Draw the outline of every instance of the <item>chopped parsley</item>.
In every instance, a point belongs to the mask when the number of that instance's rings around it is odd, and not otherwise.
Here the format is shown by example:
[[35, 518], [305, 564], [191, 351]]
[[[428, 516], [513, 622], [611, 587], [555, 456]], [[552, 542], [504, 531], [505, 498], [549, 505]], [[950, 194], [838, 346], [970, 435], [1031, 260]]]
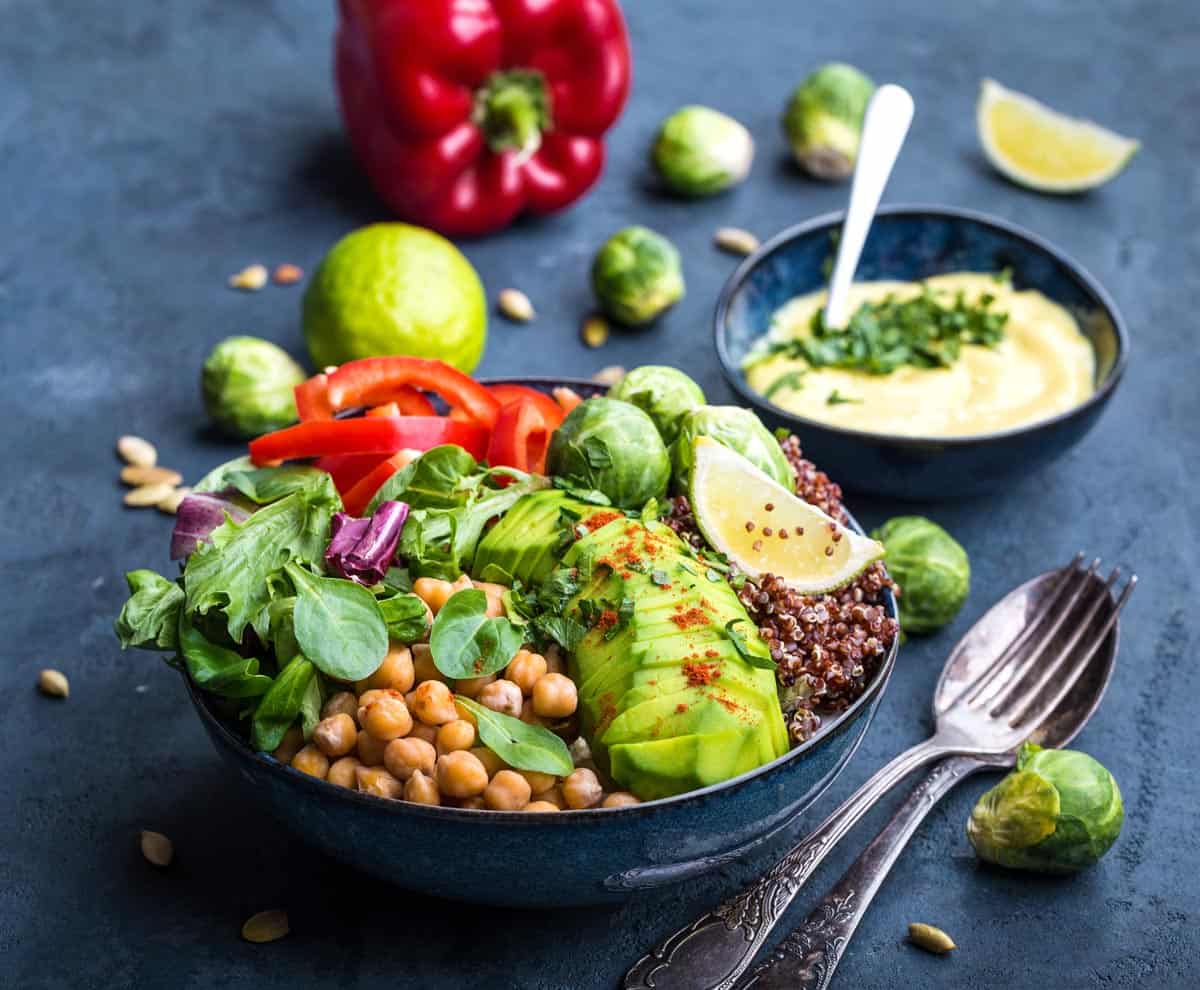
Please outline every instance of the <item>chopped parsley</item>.
[[864, 401], [862, 399], [843, 395], [836, 389], [829, 393], [826, 399], [826, 404], [831, 406], [845, 404], [860, 404]]

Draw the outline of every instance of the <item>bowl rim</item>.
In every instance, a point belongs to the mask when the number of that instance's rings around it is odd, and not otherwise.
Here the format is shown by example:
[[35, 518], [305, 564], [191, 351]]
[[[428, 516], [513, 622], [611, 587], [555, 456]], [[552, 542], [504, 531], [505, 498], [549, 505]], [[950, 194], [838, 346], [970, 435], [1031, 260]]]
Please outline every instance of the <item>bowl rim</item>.
[[906, 447], [963, 447], [1008, 439], [1062, 423], [1105, 403], [1121, 380], [1130, 358], [1131, 340], [1122, 315], [1107, 290], [1085, 267], [1052, 243], [1020, 225], [977, 210], [933, 204], [905, 203], [881, 206], [875, 216], [931, 216], [963, 221], [1003, 231], [1051, 257], [1088, 293], [1094, 297], [1110, 318], [1117, 342], [1116, 355], [1108, 374], [1085, 401], [1050, 417], [1001, 430], [958, 436], [923, 436], [847, 428], [798, 415], [774, 404], [748, 385], [738, 363], [729, 355], [727, 317], [733, 300], [755, 268], [778, 249], [794, 239], [843, 224], [846, 210], [825, 213], [780, 231], [742, 261], [725, 282], [714, 311], [713, 338], [723, 376], [740, 398], [757, 408], [766, 408], [775, 416], [804, 429], [817, 429], [850, 439], [866, 440]]
[[[231, 749], [266, 772], [280, 774], [299, 786], [311, 786], [322, 794], [392, 814], [414, 815], [434, 820], [457, 819], [463, 821], [531, 826], [552, 823], [564, 825], [589, 820], [653, 815], [660, 810], [727, 791], [736, 791], [792, 760], [807, 754], [842, 732], [883, 696], [895, 668], [901, 638], [898, 633], [874, 676], [860, 696], [850, 706], [830, 717], [811, 738], [771, 761], [728, 780], [668, 797], [617, 808], [566, 809], [559, 814], [549, 815], [425, 805], [397, 800], [383, 800], [320, 780], [281, 763], [269, 755], [257, 752], [212, 711], [207, 698], [193, 682], [185, 670], [179, 670], [190, 699], [211, 734], [215, 733]], [[509, 383], [606, 391], [608, 386], [583, 378], [548, 376], [495, 376], [479, 379], [485, 385]], [[898, 606], [891, 589], [885, 589], [881, 600], [890, 618], [898, 619]], [[846, 509], [848, 525], [861, 535], [865, 532], [852, 514]]]

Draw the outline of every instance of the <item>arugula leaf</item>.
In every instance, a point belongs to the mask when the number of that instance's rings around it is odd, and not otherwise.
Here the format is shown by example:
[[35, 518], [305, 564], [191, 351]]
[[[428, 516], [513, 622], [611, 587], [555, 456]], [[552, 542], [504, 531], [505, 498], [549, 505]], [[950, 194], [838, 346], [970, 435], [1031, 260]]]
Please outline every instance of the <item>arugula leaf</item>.
[[123, 649], [130, 647], [157, 650], [173, 650], [177, 648], [179, 617], [185, 597], [183, 589], [177, 584], [150, 570], [142, 569], [126, 573], [126, 579], [131, 595], [125, 603], [115, 623], [115, 631]]
[[568, 749], [563, 740], [542, 726], [527, 723], [487, 708], [468, 698], [457, 696], [455, 701], [467, 709], [475, 719], [480, 740], [507, 764], [515, 769], [567, 776], [575, 769]]
[[229, 634], [236, 643], [242, 642], [245, 627], [252, 623], [260, 638], [265, 639], [269, 631], [267, 607], [271, 597], [269, 579], [291, 561], [320, 562], [329, 538], [330, 520], [338, 502], [323, 490], [312, 492], [298, 491], [259, 510], [242, 523], [227, 521], [212, 532], [209, 539], [187, 559], [184, 574], [187, 614], [204, 614], [213, 609], [225, 612]]
[[264, 695], [272, 685], [272, 678], [259, 673], [260, 661], [255, 658], [244, 658], [234, 651], [211, 642], [180, 613], [178, 625], [178, 637], [179, 649], [188, 672], [195, 684], [210, 693], [229, 698], [249, 698]]
[[378, 669], [388, 651], [388, 630], [378, 602], [370, 591], [354, 582], [338, 578], [317, 577], [293, 562], [283, 568], [298, 593], [293, 615], [296, 639], [304, 656], [326, 674], [336, 679], [350, 681], [365, 678]]
[[286, 732], [296, 720], [306, 705], [311, 705], [311, 686], [316, 679], [317, 673], [313, 663], [302, 656], [296, 656], [278, 675], [255, 709], [251, 724], [252, 743], [257, 751], [271, 752], [279, 746]]
[[407, 644], [422, 640], [429, 628], [426, 603], [421, 599], [412, 593], [400, 593], [387, 598], [378, 599], [378, 605], [386, 624], [389, 638]]
[[524, 637], [519, 627], [503, 617], [487, 617], [487, 599], [484, 593], [476, 589], [466, 589], [453, 594], [436, 615], [430, 636], [430, 647], [434, 664], [441, 673], [453, 679], [472, 678], [490, 675], [505, 667], [521, 647]]
[[752, 650], [750, 645], [742, 634], [734, 628], [738, 624], [748, 620], [738, 618], [730, 620], [725, 626], [725, 630], [736, 651], [743, 660], [752, 666], [763, 669], [774, 670], [777, 665], [769, 653], [765, 656]]
[[259, 505], [277, 501], [296, 492], [303, 492], [314, 498], [340, 502], [330, 475], [325, 471], [305, 465], [289, 465], [280, 467], [229, 470], [224, 479], [227, 487], [232, 487]]

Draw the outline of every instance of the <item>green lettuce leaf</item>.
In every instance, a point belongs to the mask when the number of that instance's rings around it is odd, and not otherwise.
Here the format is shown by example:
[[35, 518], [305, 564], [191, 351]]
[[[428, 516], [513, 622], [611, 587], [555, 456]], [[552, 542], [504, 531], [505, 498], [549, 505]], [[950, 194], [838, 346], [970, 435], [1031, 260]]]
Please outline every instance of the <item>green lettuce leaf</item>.
[[115, 623], [115, 631], [123, 649], [130, 647], [155, 650], [177, 650], [179, 617], [185, 597], [183, 589], [176, 583], [150, 570], [142, 569], [129, 572], [126, 576], [131, 595], [124, 605]]

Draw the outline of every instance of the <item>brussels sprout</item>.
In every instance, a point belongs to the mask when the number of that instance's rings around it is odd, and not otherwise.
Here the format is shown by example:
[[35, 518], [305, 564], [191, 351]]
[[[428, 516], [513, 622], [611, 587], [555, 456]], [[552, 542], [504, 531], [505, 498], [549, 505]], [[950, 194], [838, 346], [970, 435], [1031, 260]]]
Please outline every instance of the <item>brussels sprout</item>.
[[1095, 863], [1108, 851], [1120, 833], [1124, 815], [1122, 798], [1115, 779], [1105, 767], [1085, 753], [1069, 750], [1048, 750], [1027, 742], [1019, 751], [1016, 769], [980, 798], [967, 823], [967, 835], [977, 854], [983, 859], [1004, 866], [1047, 873], [1072, 873]]
[[549, 446], [547, 471], [581, 488], [600, 491], [620, 508], [639, 508], [652, 498], [660, 498], [665, 494], [670, 475], [670, 460], [665, 446], [649, 416], [639, 408], [627, 402], [606, 398], [591, 398], [574, 408], [553, 435]]
[[635, 226], [622, 230], [605, 243], [595, 257], [591, 272], [594, 291], [603, 310], [618, 322], [634, 326], [649, 323], [684, 296], [684, 284], [679, 253], [668, 239], [645, 227]]
[[209, 417], [226, 433], [241, 438], [247, 438], [284, 427], [297, 421], [294, 387], [306, 379], [306, 373], [285, 351], [269, 341], [247, 336], [226, 338], [214, 348], [203, 365], [201, 380], [204, 403]]
[[678, 434], [681, 421], [686, 414], [705, 405], [705, 396], [699, 385], [683, 372], [673, 367], [647, 364], [629, 371], [609, 392], [609, 397], [631, 403], [645, 411], [654, 423], [665, 443], [670, 444]]
[[794, 91], [783, 116], [783, 128], [798, 163], [814, 177], [827, 180], [843, 180], [851, 174], [858, 154], [864, 114], [876, 86], [871, 79], [852, 66], [840, 63], [832, 63], [815, 70]]
[[777, 440], [752, 411], [736, 406], [704, 406], [687, 414], [681, 422], [678, 436], [671, 449], [675, 483], [681, 487], [685, 487], [694, 458], [693, 443], [698, 436], [706, 436], [741, 454], [770, 477], [790, 490], [795, 490], [795, 476]]
[[902, 516], [891, 519], [871, 533], [871, 537], [885, 544], [887, 571], [900, 584], [899, 615], [902, 630], [910, 635], [932, 633], [952, 620], [962, 607], [969, 593], [970, 569], [967, 553], [951, 535], [931, 520], [918, 516]]
[[754, 142], [748, 130], [734, 118], [704, 106], [686, 106], [667, 118], [661, 126], [652, 150], [652, 161], [663, 182], [671, 191], [684, 196], [701, 197], [721, 192], [744, 180], [749, 173], [754, 155]]

